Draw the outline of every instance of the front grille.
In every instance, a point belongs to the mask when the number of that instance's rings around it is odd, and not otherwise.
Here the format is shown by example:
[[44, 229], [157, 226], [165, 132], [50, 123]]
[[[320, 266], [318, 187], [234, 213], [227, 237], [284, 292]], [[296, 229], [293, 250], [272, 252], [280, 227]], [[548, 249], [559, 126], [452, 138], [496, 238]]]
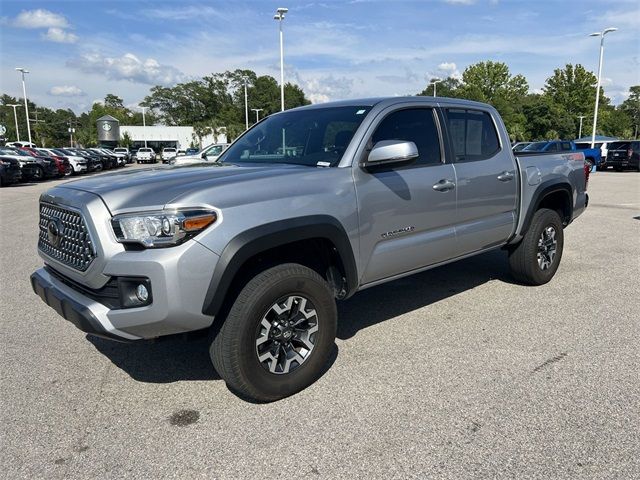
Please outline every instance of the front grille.
[[95, 251], [85, 221], [79, 212], [47, 203], [40, 203], [39, 237], [38, 248], [45, 254], [63, 264], [79, 271], [86, 271], [96, 257]]

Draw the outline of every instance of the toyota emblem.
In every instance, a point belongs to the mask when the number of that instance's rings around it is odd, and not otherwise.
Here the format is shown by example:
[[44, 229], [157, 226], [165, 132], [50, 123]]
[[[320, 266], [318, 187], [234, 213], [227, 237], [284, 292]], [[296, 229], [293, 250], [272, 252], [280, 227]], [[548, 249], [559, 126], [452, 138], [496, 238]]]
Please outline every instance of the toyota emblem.
[[48, 238], [51, 245], [58, 248], [63, 232], [63, 227], [61, 222], [59, 218], [54, 217], [49, 220], [47, 227]]

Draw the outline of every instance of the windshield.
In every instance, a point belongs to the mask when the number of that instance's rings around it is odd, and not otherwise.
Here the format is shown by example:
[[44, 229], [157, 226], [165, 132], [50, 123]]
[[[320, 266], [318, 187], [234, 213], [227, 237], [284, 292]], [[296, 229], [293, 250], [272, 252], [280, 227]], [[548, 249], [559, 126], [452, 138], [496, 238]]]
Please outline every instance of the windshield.
[[126, 148], [116, 148], [115, 147], [114, 152], [121, 153], [125, 153], [127, 151]]
[[614, 142], [610, 144], [608, 150], [625, 150], [630, 148], [630, 142]]
[[281, 113], [267, 118], [247, 132], [222, 154], [219, 160], [223, 162], [234, 163], [283, 163], [312, 166], [336, 166], [342, 157], [355, 132], [371, 108], [367, 106], [349, 106], [315, 109], [306, 109]]
[[142, 148], [137, 151], [140, 153], [148, 153], [152, 151], [150, 148]]
[[164, 152], [174, 152], [177, 150], [174, 148], [166, 148], [165, 147]]
[[534, 142], [524, 147], [522, 151], [543, 151], [546, 146], [547, 146], [548, 142]]

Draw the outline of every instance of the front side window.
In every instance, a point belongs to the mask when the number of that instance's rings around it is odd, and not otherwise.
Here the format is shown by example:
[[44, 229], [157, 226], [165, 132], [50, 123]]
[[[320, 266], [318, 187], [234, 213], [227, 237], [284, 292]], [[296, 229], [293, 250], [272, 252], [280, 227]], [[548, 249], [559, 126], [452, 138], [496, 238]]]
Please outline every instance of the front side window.
[[225, 163], [282, 163], [311, 166], [337, 166], [354, 134], [371, 108], [370, 106], [347, 106], [341, 107], [311, 108], [284, 112], [266, 118], [240, 137], [234, 144], [224, 151], [218, 161]]
[[217, 156], [221, 154], [224, 148], [220, 145], [216, 145], [211, 147], [205, 151], [207, 157], [208, 156]]
[[401, 140], [414, 142], [418, 150], [419, 156], [415, 164], [422, 165], [441, 164], [441, 152], [438, 131], [434, 118], [434, 114], [432, 108], [413, 108], [396, 111], [388, 115], [378, 126], [372, 137], [372, 144], [385, 140]]
[[[487, 159], [499, 152], [500, 146], [496, 129], [490, 115], [486, 112], [472, 110], [452, 109], [447, 109], [446, 114], [449, 132], [451, 137], [453, 149], [456, 161], [473, 161]], [[524, 150], [529, 150], [526, 146]]]

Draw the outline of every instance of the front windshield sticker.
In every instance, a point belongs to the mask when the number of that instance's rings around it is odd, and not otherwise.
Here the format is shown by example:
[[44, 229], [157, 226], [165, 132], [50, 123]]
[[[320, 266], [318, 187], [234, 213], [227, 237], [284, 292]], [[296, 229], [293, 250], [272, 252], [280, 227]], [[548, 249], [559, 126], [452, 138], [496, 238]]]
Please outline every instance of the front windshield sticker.
[[366, 111], [365, 109], [361, 109], [357, 111], [356, 114], [356, 115], [360, 115], [365, 113]]
[[315, 164], [319, 167], [330, 167], [331, 165], [331, 163], [330, 162], [320, 161]]

